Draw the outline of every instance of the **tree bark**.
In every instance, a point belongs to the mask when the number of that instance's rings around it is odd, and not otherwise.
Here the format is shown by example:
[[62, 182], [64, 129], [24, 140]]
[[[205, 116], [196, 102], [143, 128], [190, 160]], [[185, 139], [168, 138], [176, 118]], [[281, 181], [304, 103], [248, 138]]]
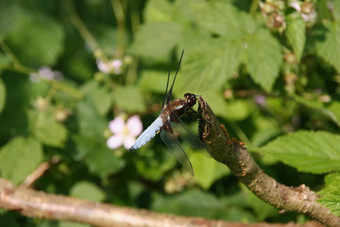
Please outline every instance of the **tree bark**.
[[199, 130], [202, 140], [207, 146], [213, 158], [229, 167], [232, 173], [247, 187], [257, 196], [266, 202], [284, 211], [294, 211], [308, 215], [326, 225], [336, 227], [340, 227], [340, 218], [331, 213], [329, 209], [317, 202], [318, 196], [315, 192], [310, 190], [307, 186], [303, 184], [298, 187], [289, 187], [279, 183], [274, 179], [265, 174], [261, 168], [255, 162], [248, 152], [245, 144], [230, 137], [224, 125], [220, 124], [206, 101], [201, 96], [198, 100], [199, 104]]

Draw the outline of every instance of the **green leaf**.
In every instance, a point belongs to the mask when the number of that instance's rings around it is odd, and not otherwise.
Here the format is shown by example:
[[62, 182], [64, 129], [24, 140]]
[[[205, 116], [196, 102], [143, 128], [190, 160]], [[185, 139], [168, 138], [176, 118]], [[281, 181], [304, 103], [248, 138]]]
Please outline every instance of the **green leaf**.
[[98, 144], [93, 138], [90, 138], [83, 135], [77, 134], [73, 134], [72, 136], [71, 134], [71, 139], [76, 146], [73, 148], [75, 152], [73, 157], [76, 161], [80, 161], [85, 159], [85, 158], [91, 150], [96, 150], [96, 148]]
[[140, 78], [138, 86], [143, 90], [151, 91], [161, 93], [161, 94], [165, 92], [165, 88], [167, 79], [167, 74], [166, 72], [151, 70], [143, 70], [141, 73], [141, 78]]
[[87, 96], [89, 100], [92, 100], [92, 103], [95, 107], [99, 114], [103, 116], [106, 115], [112, 105], [112, 97], [110, 93], [104, 88], [100, 87], [97, 82], [93, 81], [88, 81], [81, 89], [81, 91]]
[[300, 61], [304, 48], [306, 39], [305, 33], [306, 27], [305, 22], [301, 16], [300, 12], [296, 12], [289, 14], [286, 18], [287, 27], [286, 31], [286, 35], [288, 40], [294, 51], [298, 60]]
[[[168, 150], [163, 143], [160, 142], [158, 150], [157, 147], [151, 150], [144, 146], [132, 155], [138, 156], [136, 158], [135, 164], [139, 174], [140, 174], [146, 179], [153, 181], [157, 181], [164, 178], [164, 175], [170, 170], [177, 164], [176, 160], [172, 154]], [[151, 146], [155, 147], [156, 145], [155, 143]]]
[[20, 59], [22, 64], [27, 64], [36, 66], [39, 65], [53, 65], [57, 60], [62, 51], [64, 35], [62, 26], [59, 24], [46, 14], [42, 14], [37, 11], [30, 11], [21, 7], [18, 13], [17, 22], [16, 26], [10, 31], [6, 37], [6, 40], [12, 48], [14, 53], [20, 53]]
[[205, 189], [209, 189], [214, 182], [224, 176], [230, 174], [230, 171], [227, 166], [224, 165], [211, 158], [208, 158], [204, 156], [198, 152], [194, 152], [190, 154], [189, 158], [193, 166], [195, 174], [195, 182], [203, 188]]
[[[185, 50], [184, 61], [186, 58], [186, 53], [193, 49], [197, 48], [197, 47], [211, 38], [211, 35], [203, 30], [199, 30], [195, 28], [190, 27], [186, 27], [182, 32], [182, 38], [178, 48], [178, 50]], [[178, 57], [180, 54], [181, 53], [178, 53]]]
[[152, 205], [152, 209], [159, 212], [170, 213], [188, 216], [198, 216], [208, 218], [222, 218], [225, 214], [222, 208], [223, 207], [221, 201], [212, 195], [206, 192], [201, 191], [197, 189], [191, 189], [193, 190], [188, 190], [178, 195], [167, 198], [158, 197], [153, 199], [154, 203]]
[[340, 183], [336, 185], [335, 184], [333, 190], [330, 191], [325, 194], [324, 194], [322, 198], [317, 200], [320, 203], [324, 205], [330, 209], [335, 215], [340, 216], [340, 193], [339, 189], [340, 187]]
[[144, 12], [145, 20], [147, 23], [152, 22], [171, 22], [171, 17], [173, 10], [174, 7], [168, 2], [170, 1], [162, 0], [151, 0], [149, 1], [148, 1]]
[[15, 3], [15, 2], [7, 0], [8, 1], [2, 0], [4, 1], [0, 1], [0, 39], [2, 39], [16, 26], [17, 22], [18, 12], [18, 8]]
[[214, 111], [215, 114], [229, 120], [238, 121], [243, 120], [250, 115], [250, 114], [252, 110], [252, 106], [250, 105], [248, 100], [235, 100], [228, 102], [223, 98], [222, 94], [216, 93], [218, 92], [208, 91], [203, 91], [203, 92], [199, 94], [206, 100], [209, 105]]
[[275, 81], [279, 74], [279, 71], [282, 60], [281, 47], [277, 40], [271, 35], [269, 31], [265, 29], [259, 28], [255, 34], [249, 38], [246, 49], [247, 57], [246, 65], [251, 75], [251, 78], [262, 87], [265, 91], [270, 92]]
[[328, 193], [329, 192], [333, 191], [340, 183], [340, 173], [338, 172], [336, 173], [331, 173], [327, 175], [326, 175], [324, 180], [325, 184], [324, 188], [317, 193], [322, 196]]
[[3, 110], [5, 106], [6, 98], [6, 89], [5, 85], [2, 80], [0, 77], [0, 115]]
[[10, 62], [10, 58], [6, 55], [5, 54], [0, 52], [0, 70], [2, 70], [2, 67], [9, 64]]
[[93, 102], [90, 98], [86, 97], [83, 101], [79, 102], [76, 108], [76, 115], [77, 119], [80, 129], [81, 134], [97, 141], [103, 140], [103, 133], [108, 127], [108, 122], [103, 119], [98, 113], [98, 112], [94, 106]]
[[72, 197], [88, 200], [88, 201], [99, 202], [103, 201], [105, 199], [105, 195], [103, 191], [98, 187], [94, 184], [90, 182], [86, 181], [80, 181], [82, 182], [78, 182], [71, 188], [70, 195]]
[[225, 114], [225, 118], [229, 120], [238, 121], [244, 120], [246, 118], [251, 114], [253, 108], [252, 107], [249, 102], [249, 100], [244, 100], [238, 99], [240, 100], [234, 100], [227, 103], [227, 111]]
[[117, 51], [117, 46], [116, 45], [112, 45], [112, 43], [116, 43], [121, 42], [122, 45], [128, 45], [127, 40], [130, 38], [128, 38], [126, 33], [119, 34], [119, 41], [118, 39], [117, 30], [113, 27], [108, 25], [104, 25], [100, 23], [99, 22], [97, 26], [96, 24], [97, 35], [98, 39], [97, 40], [100, 47], [107, 56], [114, 56]]
[[325, 114], [331, 118], [338, 126], [339, 128], [340, 126], [340, 102], [334, 101], [332, 101], [327, 107], [328, 113], [326, 112]]
[[92, 103], [89, 99], [85, 99], [78, 104], [77, 108], [76, 117], [77, 117], [81, 135], [76, 135], [72, 136], [72, 140], [76, 146], [75, 151], [76, 149], [75, 159], [80, 160], [84, 160], [89, 169], [91, 173], [99, 175], [101, 178], [105, 178], [109, 175], [117, 172], [122, 169], [125, 165], [125, 160], [116, 156], [115, 153], [107, 148], [105, 138], [103, 137], [103, 133], [108, 127], [108, 123], [103, 118], [99, 116], [95, 108], [94, 109]]
[[16, 184], [21, 182], [30, 174], [34, 171], [43, 160], [43, 156], [42, 147], [40, 143], [32, 138], [16, 137], [3, 146], [0, 151], [0, 169], [1, 177], [5, 178], [12, 181]]
[[33, 133], [39, 141], [46, 145], [56, 147], [63, 147], [65, 142], [67, 138], [67, 131], [65, 127], [60, 123], [53, 119], [53, 117], [45, 116], [38, 118], [34, 125]]
[[213, 91], [202, 91], [204, 92], [200, 94], [207, 102], [209, 106], [213, 109], [214, 113], [216, 116], [220, 116], [224, 118], [226, 118], [229, 116], [228, 111], [228, 106], [226, 101], [223, 97], [222, 93], [218, 93]]
[[339, 171], [340, 167], [340, 136], [326, 132], [322, 132], [298, 131], [300, 132], [293, 133], [280, 137], [260, 148], [258, 151], [269, 154], [273, 156], [286, 164], [295, 168], [300, 171], [318, 174], [325, 173], [332, 171]]
[[328, 31], [326, 33], [325, 37], [320, 38], [316, 40], [316, 49], [318, 53], [323, 59], [334, 67], [339, 73], [340, 71], [340, 23], [332, 23], [330, 22], [327, 27]]
[[124, 159], [120, 158], [115, 155], [114, 151], [110, 150], [103, 144], [97, 144], [97, 146], [93, 149], [89, 150], [84, 160], [89, 169], [90, 172], [99, 175], [102, 179], [106, 178], [111, 174], [117, 173], [119, 171], [124, 167], [126, 163]]
[[214, 39], [211, 39], [204, 42], [200, 45], [186, 53], [183, 63], [183, 67], [179, 77], [177, 79], [177, 88], [175, 85], [175, 91], [187, 92], [191, 92], [199, 94], [203, 91], [208, 90], [214, 90], [222, 88], [224, 84], [227, 80], [232, 78], [232, 76], [236, 74], [238, 66], [240, 62], [240, 58], [242, 51], [242, 43], [238, 40], [231, 40], [228, 38], [218, 38]]
[[199, 2], [195, 2], [191, 5], [197, 22], [199, 26], [215, 34], [224, 35], [234, 39], [243, 38], [246, 34], [253, 33], [256, 27], [254, 22], [252, 18], [247, 14], [242, 12], [227, 2], [223, 1], [201, 1]]
[[172, 50], [181, 38], [181, 26], [175, 23], [171, 22], [162, 22], [157, 23], [147, 23], [142, 25], [133, 42], [129, 50], [131, 54], [140, 56], [146, 58], [150, 58], [158, 60], [161, 59], [163, 60], [167, 58]]
[[145, 105], [140, 92], [136, 86], [128, 86], [122, 87], [124, 86], [120, 86], [116, 87], [113, 93], [113, 95], [114, 103], [119, 107], [130, 113], [135, 112], [143, 112], [145, 109]]
[[332, 11], [336, 22], [339, 24], [340, 24], [340, 2], [338, 1], [332, 1], [333, 9]]

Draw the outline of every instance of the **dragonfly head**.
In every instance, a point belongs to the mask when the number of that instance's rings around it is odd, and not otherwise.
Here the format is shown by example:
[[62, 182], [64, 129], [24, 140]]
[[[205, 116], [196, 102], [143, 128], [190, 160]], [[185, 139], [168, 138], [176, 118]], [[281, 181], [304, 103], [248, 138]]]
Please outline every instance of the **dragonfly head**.
[[186, 93], [184, 96], [186, 100], [186, 104], [189, 108], [195, 105], [196, 103], [196, 95], [195, 95], [191, 93]]

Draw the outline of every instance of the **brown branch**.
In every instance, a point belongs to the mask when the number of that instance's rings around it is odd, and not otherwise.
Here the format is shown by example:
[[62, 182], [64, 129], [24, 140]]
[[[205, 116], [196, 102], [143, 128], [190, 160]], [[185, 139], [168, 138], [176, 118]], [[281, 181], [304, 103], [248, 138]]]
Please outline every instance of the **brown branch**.
[[20, 187], [16, 187], [10, 182], [0, 178], [0, 207], [9, 210], [15, 210], [28, 217], [42, 218], [54, 220], [70, 221], [84, 223], [99, 226], [189, 226], [207, 226], [212, 227], [216, 226], [223, 227], [284, 227], [322, 227], [321, 223], [313, 222], [308, 222], [304, 225], [292, 224], [270, 224], [266, 223], [248, 224], [235, 223], [213, 220], [208, 220], [196, 217], [182, 217], [166, 214], [161, 214], [145, 210], [141, 210], [132, 208], [120, 207], [106, 204], [90, 202], [82, 200], [59, 195], [50, 194]]
[[248, 152], [244, 143], [238, 141], [234, 138], [230, 138], [224, 126], [219, 123], [211, 109], [203, 98], [199, 98], [199, 131], [204, 142], [208, 147], [213, 157], [218, 161], [228, 166], [234, 175], [257, 196], [266, 202], [284, 211], [294, 211], [308, 215], [324, 224], [331, 226], [340, 226], [340, 218], [330, 212], [330, 210], [316, 201], [318, 197], [316, 193], [304, 185], [297, 187], [288, 187], [279, 183], [274, 179], [263, 172]]
[[57, 156], [53, 156], [50, 162], [45, 162], [41, 163], [38, 167], [33, 173], [26, 177], [25, 181], [20, 185], [20, 187], [25, 188], [33, 188], [34, 183], [40, 178], [41, 178], [44, 173], [50, 168], [52, 164], [57, 164], [55, 163], [59, 162], [59, 158]]

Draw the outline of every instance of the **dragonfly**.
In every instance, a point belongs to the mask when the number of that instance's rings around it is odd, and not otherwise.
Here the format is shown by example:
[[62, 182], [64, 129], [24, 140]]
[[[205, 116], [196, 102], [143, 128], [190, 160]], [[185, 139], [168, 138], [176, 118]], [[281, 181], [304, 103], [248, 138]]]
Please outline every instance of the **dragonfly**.
[[199, 138], [192, 134], [179, 117], [187, 113], [198, 113], [191, 108], [197, 103], [197, 95], [190, 93], [184, 93], [184, 99], [176, 99], [171, 101], [172, 92], [177, 75], [180, 67], [184, 52], [184, 49], [181, 55], [173, 81], [168, 91], [170, 76], [170, 68], [168, 74], [167, 83], [160, 115], [153, 122], [137, 139], [134, 145], [128, 150], [133, 151], [143, 146], [159, 133], [162, 140], [174, 156], [193, 177], [194, 173], [192, 165], [188, 157], [179, 142], [175, 133], [176, 131], [182, 139], [188, 141], [195, 149], [200, 151], [207, 156], [211, 157], [209, 152], [206, 147]]

